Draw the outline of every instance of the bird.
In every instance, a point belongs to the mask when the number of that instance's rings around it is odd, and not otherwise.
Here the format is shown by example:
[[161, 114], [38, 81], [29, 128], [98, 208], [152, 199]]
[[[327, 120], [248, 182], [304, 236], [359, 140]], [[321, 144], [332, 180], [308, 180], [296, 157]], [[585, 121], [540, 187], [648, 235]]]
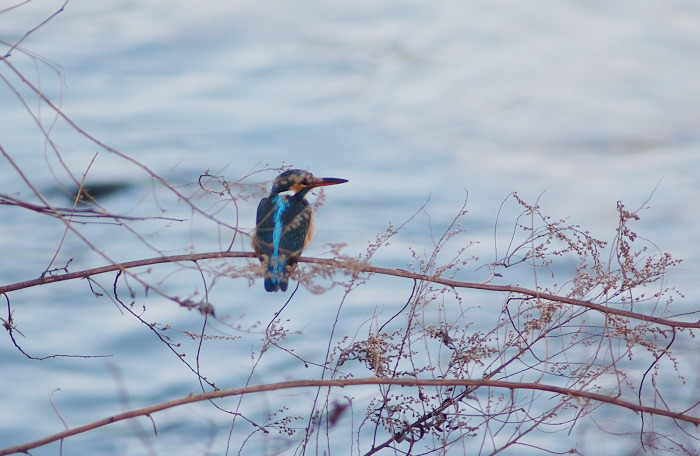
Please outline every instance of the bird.
[[340, 184], [349, 181], [341, 178], [314, 177], [310, 172], [298, 169], [283, 171], [273, 182], [269, 196], [262, 198], [257, 208], [256, 227], [252, 242], [255, 253], [264, 268], [266, 268], [264, 284], [266, 292], [286, 291], [290, 275], [294, 270], [302, 251], [312, 239], [313, 212], [305, 196], [310, 190], [316, 187]]

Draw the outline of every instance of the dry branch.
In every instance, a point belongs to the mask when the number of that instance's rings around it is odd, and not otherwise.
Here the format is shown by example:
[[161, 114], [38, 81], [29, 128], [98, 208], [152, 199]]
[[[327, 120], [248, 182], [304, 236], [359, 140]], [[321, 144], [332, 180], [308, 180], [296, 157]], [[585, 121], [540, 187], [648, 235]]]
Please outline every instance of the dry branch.
[[[572, 298], [510, 285], [496, 285], [452, 280], [439, 277], [415, 273], [400, 269], [393, 269], [377, 267], [367, 263], [352, 261], [342, 261], [318, 258], [300, 257], [299, 262], [310, 263], [334, 267], [351, 271], [387, 275], [434, 283], [454, 288], [464, 288], [523, 295], [539, 299], [588, 308], [609, 315], [614, 315], [676, 328], [700, 329], [700, 321], [693, 322], [667, 319], [626, 310], [609, 307], [589, 301]], [[254, 252], [212, 252], [208, 253], [191, 254], [158, 257], [115, 264], [69, 273], [41, 277], [0, 287], [0, 295], [21, 289], [52, 283], [89, 277], [110, 272], [126, 270], [155, 264], [177, 262], [194, 262], [202, 260], [229, 258], [255, 258]]]
[[115, 415], [81, 426], [75, 427], [32, 442], [0, 450], [0, 456], [24, 452], [85, 432], [117, 422], [141, 416], [149, 416], [157, 412], [182, 405], [214, 399], [277, 390], [310, 387], [345, 387], [363, 385], [391, 385], [407, 387], [428, 386], [447, 386], [486, 387], [548, 391], [556, 394], [572, 396], [618, 406], [635, 412], [663, 416], [678, 420], [700, 425], [700, 417], [693, 416], [658, 408], [644, 406], [601, 394], [536, 383], [525, 383], [491, 380], [451, 379], [399, 379], [377, 378], [358, 378], [360, 379], [314, 380], [291, 381], [243, 387], [192, 395]]

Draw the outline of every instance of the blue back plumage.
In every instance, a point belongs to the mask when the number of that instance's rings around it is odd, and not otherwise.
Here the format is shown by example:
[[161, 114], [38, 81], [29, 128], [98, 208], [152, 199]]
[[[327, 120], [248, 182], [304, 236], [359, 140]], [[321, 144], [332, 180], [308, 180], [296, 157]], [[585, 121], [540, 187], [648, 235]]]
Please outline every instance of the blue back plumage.
[[304, 246], [309, 230], [311, 218], [311, 209], [303, 197], [306, 192], [292, 196], [274, 194], [262, 200], [258, 206], [255, 250], [259, 257], [266, 265], [265, 290], [270, 291], [286, 291], [288, 284], [288, 276], [293, 270]]
[[273, 223], [274, 225], [272, 242], [273, 252], [269, 259], [268, 270], [269, 278], [265, 278], [265, 287], [267, 291], [281, 289], [286, 292], [287, 284], [285, 277], [285, 273], [286, 263], [283, 258], [280, 258], [280, 246], [282, 238], [283, 228], [283, 216], [285, 211], [289, 206], [289, 201], [284, 197], [278, 194], [273, 197], [273, 204], [274, 208]]

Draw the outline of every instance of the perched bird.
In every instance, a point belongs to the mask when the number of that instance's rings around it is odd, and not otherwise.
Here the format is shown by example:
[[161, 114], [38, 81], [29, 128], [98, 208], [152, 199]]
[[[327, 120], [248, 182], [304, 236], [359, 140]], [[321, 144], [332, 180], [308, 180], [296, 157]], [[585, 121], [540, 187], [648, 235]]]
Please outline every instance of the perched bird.
[[274, 180], [269, 197], [262, 198], [257, 209], [256, 228], [253, 240], [253, 247], [258, 258], [266, 269], [264, 284], [266, 291], [286, 291], [290, 274], [294, 269], [303, 249], [311, 241], [313, 212], [305, 196], [312, 188], [345, 183], [347, 179], [331, 178], [317, 178], [307, 171], [293, 169], [282, 173]]

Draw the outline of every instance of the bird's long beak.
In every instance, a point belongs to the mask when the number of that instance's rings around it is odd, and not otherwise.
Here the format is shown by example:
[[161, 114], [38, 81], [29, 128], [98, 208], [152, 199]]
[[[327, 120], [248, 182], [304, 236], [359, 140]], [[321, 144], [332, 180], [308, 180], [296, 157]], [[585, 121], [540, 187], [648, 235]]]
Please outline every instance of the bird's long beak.
[[340, 184], [348, 182], [348, 179], [334, 178], [327, 177], [323, 178], [314, 178], [314, 181], [306, 187], [313, 188], [323, 186], [333, 185]]

